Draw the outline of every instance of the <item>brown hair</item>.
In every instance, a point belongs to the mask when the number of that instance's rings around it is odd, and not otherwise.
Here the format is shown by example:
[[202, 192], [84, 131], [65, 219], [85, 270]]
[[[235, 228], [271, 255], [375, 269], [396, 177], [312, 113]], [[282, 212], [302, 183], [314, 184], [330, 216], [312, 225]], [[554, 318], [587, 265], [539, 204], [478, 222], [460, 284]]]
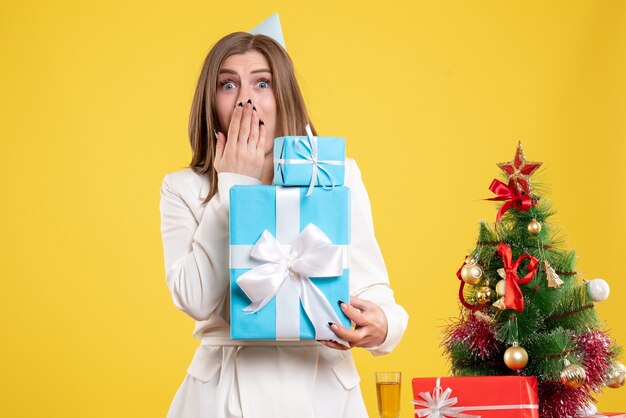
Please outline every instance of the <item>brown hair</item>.
[[[189, 166], [195, 173], [208, 176], [211, 190], [203, 203], [207, 203], [217, 193], [217, 174], [213, 165], [216, 148], [216, 139], [213, 133], [214, 129], [224, 131], [228, 127], [219, 127], [215, 102], [219, 69], [223, 63], [229, 56], [253, 50], [260, 52], [268, 61], [272, 75], [273, 91], [275, 95], [277, 115], [276, 136], [299, 135], [305, 134], [305, 125], [310, 123], [313, 134], [318, 135], [309, 119], [302, 95], [296, 79], [293, 64], [285, 49], [273, 39], [264, 35], [254, 35], [244, 32], [235, 32], [222, 38], [212, 47], [204, 61], [193, 99], [189, 122], [189, 137], [193, 155]], [[266, 138], [271, 141], [275, 138]]]

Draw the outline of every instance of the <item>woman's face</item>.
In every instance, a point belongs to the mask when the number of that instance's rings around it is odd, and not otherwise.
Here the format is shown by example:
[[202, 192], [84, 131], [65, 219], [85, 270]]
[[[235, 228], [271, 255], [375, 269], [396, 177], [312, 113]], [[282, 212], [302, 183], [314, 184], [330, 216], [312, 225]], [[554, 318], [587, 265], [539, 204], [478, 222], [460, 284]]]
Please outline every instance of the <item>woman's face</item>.
[[259, 51], [251, 50], [241, 54], [231, 55], [223, 63], [219, 71], [216, 99], [217, 111], [219, 120], [220, 130], [227, 136], [233, 111], [236, 105], [241, 101], [244, 105], [250, 99], [257, 110], [260, 119], [264, 122], [266, 129], [266, 155], [272, 152], [276, 123], [276, 104], [272, 81], [272, 74], [267, 60]]

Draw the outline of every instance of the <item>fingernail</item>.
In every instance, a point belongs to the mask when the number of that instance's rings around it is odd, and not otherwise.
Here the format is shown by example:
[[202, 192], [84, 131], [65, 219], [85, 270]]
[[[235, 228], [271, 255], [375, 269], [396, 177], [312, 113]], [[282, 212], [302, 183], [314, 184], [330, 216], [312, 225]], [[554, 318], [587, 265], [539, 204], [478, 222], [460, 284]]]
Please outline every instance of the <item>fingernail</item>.
[[216, 138], [217, 140], [218, 138], [218, 134], [216, 130], [214, 128], [214, 134]]
[[340, 308], [340, 309], [344, 309], [343, 305], [342, 305], [344, 302], [340, 300], [339, 299], [338, 304]]
[[331, 326], [335, 324], [331, 322], [328, 322], [328, 326], [331, 327], [333, 327]]
[[247, 103], [249, 104], [253, 103], [251, 101], [251, 99], [248, 99]]
[[264, 125], [264, 123], [261, 119], [260, 124], [260, 125]]
[[243, 107], [243, 103], [241, 102], [239, 102], [238, 105], [239, 107]]
[[256, 111], [256, 107], [254, 105], [253, 107], [253, 111]]

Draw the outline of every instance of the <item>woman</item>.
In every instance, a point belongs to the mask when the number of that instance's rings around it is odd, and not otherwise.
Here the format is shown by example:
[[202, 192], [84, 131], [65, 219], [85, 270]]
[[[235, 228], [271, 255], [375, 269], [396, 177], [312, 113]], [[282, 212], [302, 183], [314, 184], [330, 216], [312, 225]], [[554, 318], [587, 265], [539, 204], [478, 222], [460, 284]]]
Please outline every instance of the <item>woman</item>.
[[[359, 378], [349, 348], [332, 341], [244, 341], [229, 339], [229, 188], [236, 184], [248, 185], [271, 184], [273, 179], [273, 137], [303, 134], [309, 119], [289, 56], [277, 42], [266, 36], [237, 32], [224, 37], [212, 48], [204, 62], [192, 106], [189, 128], [193, 157], [189, 168], [165, 175], [161, 189], [161, 223], [167, 283], [175, 305], [197, 321], [193, 336], [201, 341], [182, 384], [175, 395], [168, 414], [169, 418], [218, 417], [367, 417], [359, 385]], [[355, 160], [347, 158], [345, 184], [351, 191], [350, 302], [341, 304], [342, 310], [356, 325], [353, 330], [332, 323], [331, 329], [352, 347], [362, 347], [377, 355], [388, 353], [397, 345], [405, 330], [408, 317], [404, 309], [395, 303], [382, 256], [374, 236], [369, 200]]]

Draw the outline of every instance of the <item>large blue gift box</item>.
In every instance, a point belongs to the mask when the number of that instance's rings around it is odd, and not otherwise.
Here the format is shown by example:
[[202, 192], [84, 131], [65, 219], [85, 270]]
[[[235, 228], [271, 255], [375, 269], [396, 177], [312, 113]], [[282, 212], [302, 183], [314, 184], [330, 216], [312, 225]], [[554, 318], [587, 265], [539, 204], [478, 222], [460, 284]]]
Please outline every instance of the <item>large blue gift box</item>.
[[306, 187], [256, 186], [235, 185], [230, 189], [230, 286], [231, 338], [238, 339], [298, 340], [302, 339], [339, 340], [329, 327], [327, 322], [338, 322], [350, 328], [350, 322], [340, 309], [339, 301], [349, 302], [349, 285], [348, 248], [350, 241], [350, 189], [341, 186], [330, 189], [315, 188], [308, 197]]
[[344, 184], [345, 164], [345, 138], [335, 137], [289, 136], [274, 138], [274, 177], [273, 184], [289, 186], [319, 186], [330, 187]]

